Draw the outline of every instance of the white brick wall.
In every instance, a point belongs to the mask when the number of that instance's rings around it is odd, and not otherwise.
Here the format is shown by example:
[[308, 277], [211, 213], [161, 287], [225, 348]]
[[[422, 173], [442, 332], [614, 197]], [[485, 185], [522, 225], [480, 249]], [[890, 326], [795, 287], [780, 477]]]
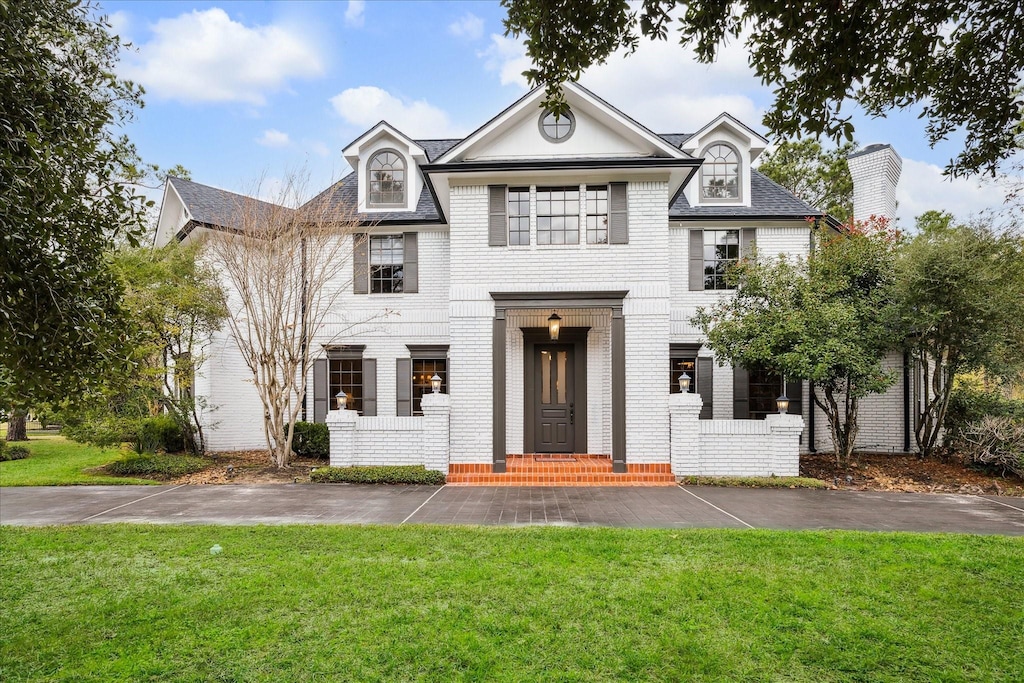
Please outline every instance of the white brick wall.
[[875, 215], [895, 219], [897, 205], [895, 193], [902, 167], [902, 160], [890, 145], [873, 145], [865, 148], [864, 153], [857, 154], [847, 159], [854, 185], [853, 207], [855, 220], [863, 220]]

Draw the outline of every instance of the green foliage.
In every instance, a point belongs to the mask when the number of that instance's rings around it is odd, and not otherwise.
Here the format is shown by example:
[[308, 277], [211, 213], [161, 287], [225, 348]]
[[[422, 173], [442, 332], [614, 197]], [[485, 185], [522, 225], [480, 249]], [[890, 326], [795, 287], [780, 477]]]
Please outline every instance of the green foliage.
[[329, 430], [326, 424], [297, 421], [294, 427], [294, 436], [292, 442], [292, 450], [297, 456], [306, 458], [323, 459], [329, 458], [330, 442]]
[[171, 417], [167, 414], [143, 419], [138, 424], [134, 444], [138, 453], [153, 453], [159, 451], [177, 453], [185, 450], [185, 444], [180, 425]]
[[0, 486], [43, 486], [153, 484], [153, 480], [115, 477], [96, 471], [124, 453], [119, 450], [108, 450], [76, 443], [56, 434], [37, 434], [24, 445], [31, 452], [31, 457], [23, 461], [4, 463], [0, 468]]
[[936, 447], [956, 376], [981, 369], [995, 376], [1014, 377], [1023, 370], [1024, 327], [1021, 323], [1021, 312], [1024, 308], [1024, 240], [1018, 232], [994, 230], [988, 222], [955, 224], [951, 215], [932, 211], [918, 217], [918, 233], [904, 246], [898, 263], [899, 285], [910, 332], [906, 345], [923, 374], [924, 381], [921, 412], [915, 428], [915, 438], [921, 451], [927, 455]]
[[685, 476], [681, 478], [680, 483], [686, 485], [729, 487], [756, 488], [783, 488], [790, 489], [795, 488], [822, 489], [829, 488], [826, 483], [818, 479], [803, 477], [771, 477]]
[[172, 417], [165, 415], [146, 417], [134, 417], [98, 412], [91, 412], [84, 415], [78, 413], [69, 418], [62, 430], [62, 434], [71, 440], [103, 448], [119, 447], [127, 442], [138, 453], [153, 453], [158, 451], [179, 452], [187, 449], [180, 426]]
[[124, 315], [119, 303], [121, 287], [110, 269], [106, 253], [117, 237], [134, 237], [141, 228], [148, 202], [127, 182], [139, 176], [137, 154], [127, 138], [117, 134], [141, 104], [141, 88], [115, 75], [120, 39], [109, 34], [109, 24], [95, 18], [94, 6], [72, 0], [6, 0], [0, 3], [0, 120], [4, 129], [0, 138], [0, 227], [0, 384], [11, 402], [26, 405], [39, 401], [78, 395], [123, 363]]
[[107, 465], [105, 469], [112, 474], [119, 476], [155, 478], [174, 478], [200, 471], [209, 465], [209, 462], [201, 458], [182, 455], [154, 454], [136, 454], [116, 460]]
[[1006, 398], [1002, 392], [994, 389], [987, 390], [980, 386], [965, 382], [957, 382], [950, 396], [949, 405], [943, 425], [947, 443], [957, 440], [972, 423], [979, 423], [984, 417], [1007, 417], [1018, 420], [1024, 421], [1024, 400]]
[[815, 383], [814, 401], [827, 415], [838, 460], [845, 460], [852, 451], [857, 432], [858, 400], [869, 394], [883, 391], [895, 381], [894, 375], [881, 369], [883, 357], [903, 340], [901, 314], [895, 282], [896, 247], [899, 239], [882, 218], [871, 222], [846, 225], [840, 235], [823, 228], [816, 233], [816, 247], [807, 260], [745, 260], [738, 265], [732, 275], [738, 286], [735, 295], [721, 299], [714, 307], [700, 308], [692, 321], [700, 327], [718, 358], [746, 368], [761, 368], [793, 380], [807, 380]]
[[825, 12], [818, 1], [793, 2], [645, 0], [638, 11], [625, 0], [501, 0], [509, 13], [504, 23], [507, 35], [525, 36], [527, 53], [534, 65], [525, 73], [532, 84], [545, 84], [548, 108], [561, 112], [567, 107], [558, 88], [563, 81], [576, 80], [589, 66], [602, 63], [620, 47], [634, 52], [641, 37], [665, 40], [674, 25], [681, 46], [693, 49], [699, 61], [712, 64], [726, 43], [745, 38], [751, 66], [764, 85], [772, 87], [776, 100], [763, 121], [776, 136], [787, 139], [806, 136], [853, 140], [853, 127], [845, 107], [855, 103], [869, 116], [884, 116], [894, 108], [919, 108], [932, 145], [958, 131], [966, 132], [964, 148], [946, 169], [955, 175], [995, 171], [998, 164], [1024, 145], [1020, 75], [1024, 69], [1024, 45], [1019, 28], [1022, 18], [1019, 0], [877, 3], [832, 3]]
[[0, 440], [0, 461], [11, 461], [24, 459], [29, 457], [30, 453], [29, 449], [23, 446], [9, 446], [4, 442]]
[[315, 483], [348, 483], [371, 484], [409, 484], [442, 485], [447, 479], [441, 471], [427, 470], [422, 466], [354, 466], [338, 468], [334, 467], [318, 468], [310, 474], [311, 481]]
[[774, 151], [763, 154], [758, 170], [769, 178], [790, 191], [805, 202], [842, 222], [846, 222], [852, 217], [853, 203], [853, 183], [846, 158], [856, 149], [855, 143], [849, 142], [827, 151], [814, 139], [806, 138], [798, 141], [784, 141]]

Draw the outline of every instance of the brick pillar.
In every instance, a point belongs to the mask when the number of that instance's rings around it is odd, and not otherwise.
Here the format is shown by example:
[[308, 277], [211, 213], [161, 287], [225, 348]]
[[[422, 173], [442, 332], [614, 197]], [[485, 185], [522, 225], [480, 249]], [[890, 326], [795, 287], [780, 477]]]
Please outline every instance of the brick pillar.
[[421, 405], [424, 416], [423, 445], [423, 462], [426, 469], [441, 471], [447, 475], [449, 469], [450, 429], [450, 399], [447, 394], [437, 393], [427, 393], [422, 396]]
[[799, 476], [799, 439], [804, 427], [804, 423], [802, 417], [798, 415], [780, 414], [770, 414], [766, 416], [765, 421], [771, 431], [769, 469], [769, 474], [777, 476]]
[[703, 405], [703, 400], [698, 394], [681, 393], [669, 395], [671, 469], [674, 476], [699, 475], [700, 449], [700, 432], [699, 415]]
[[355, 434], [356, 422], [358, 418], [358, 412], [354, 410], [343, 409], [329, 411], [325, 419], [329, 430], [330, 450], [330, 466], [335, 467], [344, 467], [353, 465], [356, 455]]

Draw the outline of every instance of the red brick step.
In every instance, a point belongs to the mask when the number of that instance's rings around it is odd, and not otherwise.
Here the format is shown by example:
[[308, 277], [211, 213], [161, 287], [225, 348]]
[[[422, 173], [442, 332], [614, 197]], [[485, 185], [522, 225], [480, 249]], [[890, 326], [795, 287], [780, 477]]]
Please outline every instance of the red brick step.
[[507, 456], [505, 473], [493, 473], [491, 464], [451, 464], [447, 481], [449, 485], [466, 486], [673, 486], [677, 483], [668, 463], [657, 463], [627, 464], [627, 473], [612, 473], [611, 456], [588, 454], [516, 454]]

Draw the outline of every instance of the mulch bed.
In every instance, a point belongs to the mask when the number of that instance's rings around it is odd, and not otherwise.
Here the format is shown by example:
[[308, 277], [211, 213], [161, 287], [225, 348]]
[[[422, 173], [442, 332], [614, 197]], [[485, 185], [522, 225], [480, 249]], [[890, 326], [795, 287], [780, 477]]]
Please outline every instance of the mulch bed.
[[815, 454], [801, 455], [800, 475], [820, 479], [837, 489], [1008, 495], [1013, 496], [1024, 496], [1024, 479], [1013, 476], [1004, 477], [965, 465], [959, 458], [951, 454], [922, 459], [915, 455], [884, 453], [856, 453], [850, 463], [839, 467], [832, 452], [820, 452]]
[[328, 460], [301, 458], [294, 458], [288, 468], [280, 469], [274, 465], [268, 452], [263, 450], [223, 452], [209, 454], [214, 462], [211, 466], [201, 471], [175, 479], [172, 484], [257, 484], [310, 483], [310, 471], [315, 468], [328, 466]]

